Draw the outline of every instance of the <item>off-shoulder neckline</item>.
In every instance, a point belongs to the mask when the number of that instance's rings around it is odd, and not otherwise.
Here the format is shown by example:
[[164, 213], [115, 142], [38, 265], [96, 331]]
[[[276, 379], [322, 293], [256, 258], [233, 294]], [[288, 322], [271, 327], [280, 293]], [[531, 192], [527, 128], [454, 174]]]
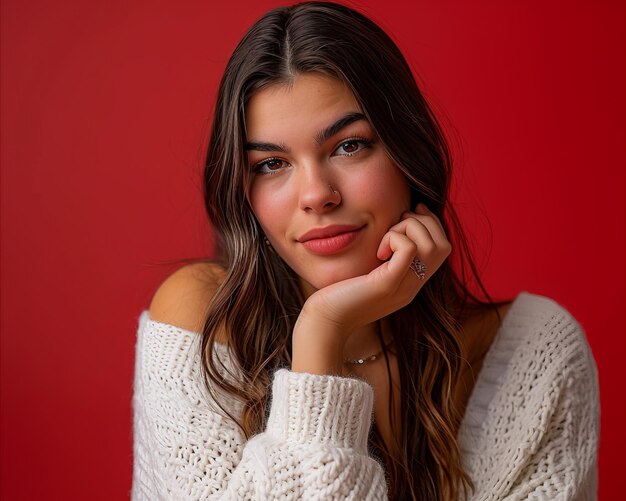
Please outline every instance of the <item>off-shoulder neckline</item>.
[[[502, 319], [501, 323], [494, 337], [486, 354], [485, 359], [489, 357], [497, 340], [501, 335], [508, 318], [512, 316], [512, 311], [516, 309], [516, 305], [519, 303], [521, 298], [526, 297], [532, 297], [533, 295], [527, 292], [521, 291], [512, 301], [510, 307]], [[148, 309], [144, 309], [140, 316], [141, 320], [145, 318], [146, 323], [151, 323], [163, 326], [180, 331], [185, 334], [193, 337], [202, 336], [199, 332], [184, 328], [179, 326], [156, 320], [151, 317]], [[228, 349], [228, 345], [215, 341], [214, 344], [224, 349]], [[477, 376], [476, 381], [480, 378], [480, 373], [484, 372], [481, 370]]]
[[[185, 334], [192, 337], [199, 337], [202, 335], [197, 331], [195, 331], [188, 329], [172, 324], [156, 320], [151, 317], [148, 309], [146, 309], [141, 312], [140, 318], [141, 320], [145, 319], [145, 322], [163, 326], [167, 328], [174, 329], [180, 331]], [[214, 341], [214, 345], [216, 345], [221, 348], [226, 349], [228, 348], [228, 345], [221, 343], [217, 341]]]

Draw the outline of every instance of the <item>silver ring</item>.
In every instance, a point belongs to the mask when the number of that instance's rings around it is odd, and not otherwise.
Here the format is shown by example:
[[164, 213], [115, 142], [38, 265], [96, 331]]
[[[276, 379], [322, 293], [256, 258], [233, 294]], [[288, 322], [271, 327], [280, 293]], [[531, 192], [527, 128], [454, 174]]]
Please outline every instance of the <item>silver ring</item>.
[[414, 258], [411, 262], [410, 264], [410, 268], [415, 274], [419, 280], [425, 280], [426, 264], [421, 261], [418, 259]]

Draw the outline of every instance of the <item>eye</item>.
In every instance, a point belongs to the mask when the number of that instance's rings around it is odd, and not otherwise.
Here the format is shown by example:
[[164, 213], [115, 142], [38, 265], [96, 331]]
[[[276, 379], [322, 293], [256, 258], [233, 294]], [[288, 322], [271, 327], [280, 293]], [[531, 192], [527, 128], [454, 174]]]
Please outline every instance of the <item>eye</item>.
[[282, 160], [277, 158], [269, 158], [257, 163], [252, 166], [252, 171], [259, 174], [264, 175], [271, 175], [277, 173], [281, 169], [287, 166], [288, 164]]
[[353, 138], [344, 141], [338, 146], [334, 153], [339, 155], [349, 157], [354, 155], [369, 147], [374, 142], [364, 138]]

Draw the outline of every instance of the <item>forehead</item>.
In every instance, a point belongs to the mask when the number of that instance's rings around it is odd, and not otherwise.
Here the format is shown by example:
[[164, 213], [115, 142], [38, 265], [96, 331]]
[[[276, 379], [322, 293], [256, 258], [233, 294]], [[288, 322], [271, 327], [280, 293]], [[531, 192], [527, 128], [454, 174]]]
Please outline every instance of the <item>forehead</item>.
[[246, 105], [245, 112], [247, 138], [258, 140], [306, 132], [320, 129], [349, 112], [363, 112], [350, 89], [340, 80], [317, 73], [298, 74], [290, 83], [270, 85], [254, 93]]

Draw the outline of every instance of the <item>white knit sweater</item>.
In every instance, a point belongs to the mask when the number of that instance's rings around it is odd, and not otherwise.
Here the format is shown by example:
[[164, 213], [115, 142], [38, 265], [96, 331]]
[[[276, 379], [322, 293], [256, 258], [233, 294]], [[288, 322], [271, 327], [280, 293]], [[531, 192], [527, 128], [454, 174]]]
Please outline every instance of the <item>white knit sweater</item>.
[[[132, 500], [242, 499], [367, 500], [387, 500], [387, 487], [384, 466], [368, 455], [367, 442], [373, 415], [374, 389], [364, 380], [277, 370], [273, 377], [269, 415], [265, 431], [245, 441], [237, 426], [209, 398], [202, 381], [198, 351], [199, 334], [152, 320], [146, 310], [139, 319], [134, 388], [134, 462]], [[599, 405], [596, 367], [582, 329], [567, 311], [549, 299], [522, 292], [513, 303], [484, 361], [458, 434], [464, 465], [476, 486], [471, 499], [480, 500], [559, 499], [596, 499], [597, 482], [597, 450], [599, 430]], [[218, 343], [214, 355], [234, 370], [227, 348]], [[230, 412], [239, 417], [242, 407], [238, 402], [224, 397]]]

